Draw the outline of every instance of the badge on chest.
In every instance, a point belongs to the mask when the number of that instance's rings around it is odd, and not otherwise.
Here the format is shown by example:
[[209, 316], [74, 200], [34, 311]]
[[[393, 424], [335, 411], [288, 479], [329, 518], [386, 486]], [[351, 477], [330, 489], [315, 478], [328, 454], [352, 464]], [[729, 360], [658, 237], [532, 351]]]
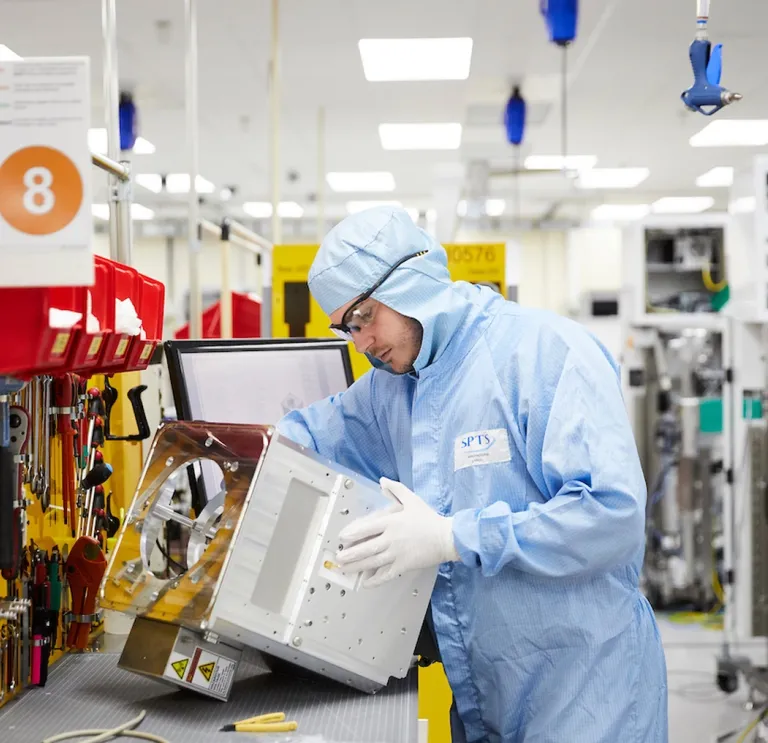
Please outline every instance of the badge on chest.
[[488, 430], [464, 433], [455, 440], [454, 453], [454, 471], [473, 466], [479, 466], [511, 461], [508, 433], [505, 429]]

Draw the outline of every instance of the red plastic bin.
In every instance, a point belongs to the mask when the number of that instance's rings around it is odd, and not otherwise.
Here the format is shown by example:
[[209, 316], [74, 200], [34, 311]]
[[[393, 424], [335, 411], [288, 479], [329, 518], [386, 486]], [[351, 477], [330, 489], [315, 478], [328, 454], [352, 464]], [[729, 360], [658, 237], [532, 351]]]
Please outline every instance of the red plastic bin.
[[49, 313], [50, 308], [75, 311], [85, 316], [86, 308], [87, 287], [22, 287], [18, 288], [0, 288], [0, 315], [6, 319], [0, 326], [0, 373], [26, 380], [38, 374], [54, 373], [67, 365], [73, 341], [77, 332], [77, 326], [69, 328], [54, 328], [50, 326]]
[[75, 373], [87, 375], [94, 372], [104, 354], [107, 338], [112, 334], [114, 325], [114, 300], [113, 271], [108, 261], [95, 255], [95, 284], [87, 290], [91, 296], [91, 314], [99, 321], [100, 329], [97, 333], [88, 333], [86, 315], [78, 325], [67, 365]]
[[165, 287], [163, 283], [142, 274], [138, 274], [140, 286], [138, 305], [136, 304], [137, 313], [142, 322], [145, 338], [138, 336], [133, 337], [123, 371], [131, 371], [142, 370], [147, 368], [156, 347], [162, 340], [164, 321], [164, 303]]
[[122, 370], [127, 365], [128, 355], [133, 337], [129, 334], [116, 332], [115, 301], [130, 299], [138, 313], [138, 300], [140, 288], [140, 275], [135, 269], [107, 259], [102, 259], [108, 267], [112, 274], [112, 285], [115, 289], [112, 293], [111, 302], [112, 333], [107, 336], [103, 355], [97, 369], [111, 373]]
[[[259, 338], [261, 334], [261, 304], [244, 293], [232, 292], [232, 320], [233, 338]], [[206, 308], [202, 315], [203, 338], [219, 338], [221, 334], [221, 305], [220, 300]], [[189, 339], [189, 324], [184, 324], [174, 334], [175, 339]]]

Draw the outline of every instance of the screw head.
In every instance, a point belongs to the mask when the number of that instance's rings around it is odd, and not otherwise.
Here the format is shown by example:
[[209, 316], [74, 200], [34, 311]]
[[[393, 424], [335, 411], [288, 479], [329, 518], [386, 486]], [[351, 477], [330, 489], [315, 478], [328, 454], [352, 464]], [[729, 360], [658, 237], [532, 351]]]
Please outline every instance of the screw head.
[[349, 490], [353, 488], [354, 486], [354, 482], [350, 479], [346, 479], [344, 483], [344, 487]]
[[300, 647], [302, 643], [302, 638], [297, 636], [293, 638], [292, 644], [296, 647]]
[[211, 447], [213, 443], [213, 438], [209, 436], [205, 441], [205, 446], [207, 447]]
[[165, 466], [170, 466], [172, 465], [174, 461], [174, 457], [173, 456], [169, 456], [166, 460], [165, 464], [167, 465]]

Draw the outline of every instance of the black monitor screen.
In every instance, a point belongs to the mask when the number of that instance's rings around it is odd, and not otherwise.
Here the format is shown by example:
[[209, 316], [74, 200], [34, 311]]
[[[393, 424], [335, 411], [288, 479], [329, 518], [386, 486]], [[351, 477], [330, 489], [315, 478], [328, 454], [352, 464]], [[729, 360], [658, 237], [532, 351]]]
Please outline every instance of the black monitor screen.
[[[348, 347], [342, 340], [277, 339], [235, 340], [171, 341], [165, 344], [171, 383], [178, 419], [197, 420], [215, 423], [239, 423], [274, 425], [287, 413], [344, 390], [353, 382]], [[196, 510], [218, 491], [211, 473], [203, 471], [202, 483], [205, 493], [200, 492], [199, 472], [193, 480], [193, 497]]]

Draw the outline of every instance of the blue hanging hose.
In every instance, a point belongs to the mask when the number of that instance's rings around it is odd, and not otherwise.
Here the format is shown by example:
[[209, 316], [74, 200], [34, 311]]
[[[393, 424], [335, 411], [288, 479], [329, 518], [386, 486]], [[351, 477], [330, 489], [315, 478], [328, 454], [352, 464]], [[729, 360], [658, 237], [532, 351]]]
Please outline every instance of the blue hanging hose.
[[690, 47], [689, 54], [694, 76], [694, 84], [683, 93], [681, 97], [686, 107], [693, 111], [709, 116], [713, 115], [729, 104], [741, 100], [742, 95], [730, 91], [720, 85], [722, 70], [722, 45], [718, 44], [713, 48], [708, 35], [708, 25], [710, 0], [697, 0], [697, 30], [696, 37]]

